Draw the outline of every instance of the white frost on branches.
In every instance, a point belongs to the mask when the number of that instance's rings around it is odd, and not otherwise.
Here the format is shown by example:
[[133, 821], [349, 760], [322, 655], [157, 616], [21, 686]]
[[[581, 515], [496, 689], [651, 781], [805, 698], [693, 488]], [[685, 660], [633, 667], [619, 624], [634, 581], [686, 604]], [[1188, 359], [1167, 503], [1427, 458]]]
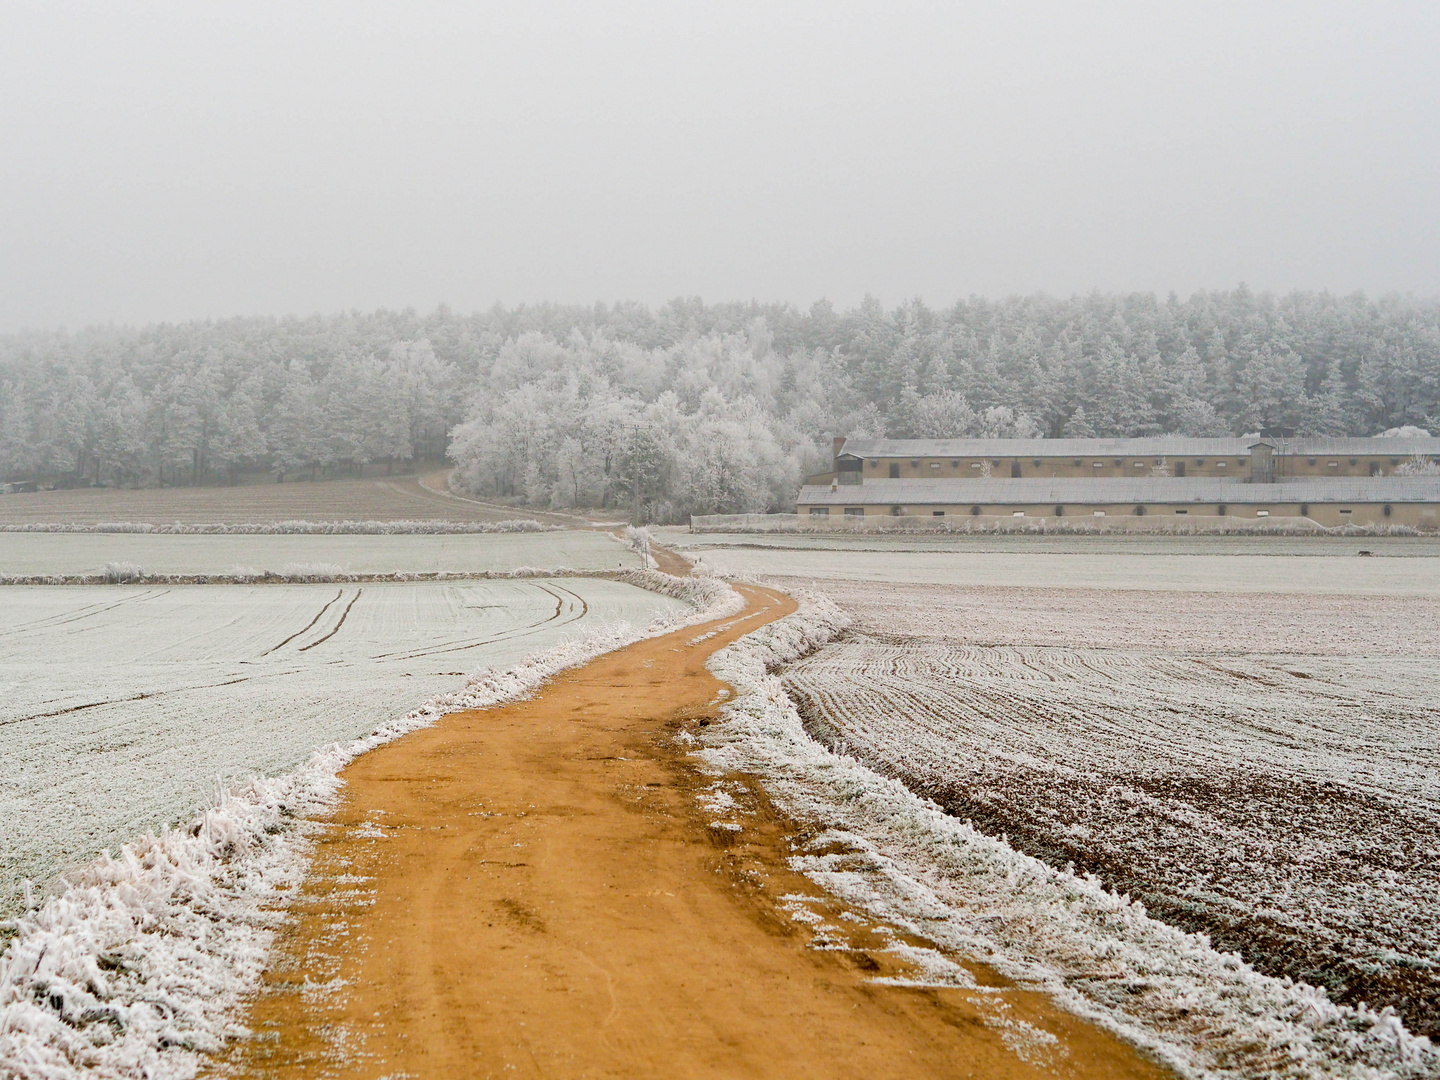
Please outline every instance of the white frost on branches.
[[1395, 475], [1411, 477], [1429, 477], [1440, 476], [1440, 463], [1420, 455], [1415, 455], [1404, 462], [1395, 469]]

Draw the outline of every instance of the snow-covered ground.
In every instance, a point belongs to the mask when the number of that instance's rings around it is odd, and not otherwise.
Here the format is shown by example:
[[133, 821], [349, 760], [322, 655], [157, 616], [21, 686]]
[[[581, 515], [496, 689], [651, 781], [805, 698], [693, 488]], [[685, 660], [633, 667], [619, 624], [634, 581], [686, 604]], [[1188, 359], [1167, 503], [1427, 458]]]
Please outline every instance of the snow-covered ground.
[[[1315, 921], [1320, 951], [1354, 949], [1347, 971], [1427, 977], [1434, 969], [1436, 726], [1431, 702], [1440, 676], [1432, 662], [1387, 662], [1381, 675], [1358, 680], [1364, 661], [1186, 658], [1148, 651], [988, 648], [903, 638], [916, 624], [907, 610], [885, 637], [845, 638], [848, 616], [821, 597], [716, 655], [711, 667], [741, 692], [702, 736], [703, 756], [715, 770], [759, 773], [773, 797], [812, 831], [791, 864], [834, 893], [961, 956], [982, 960], [1146, 1049], [1187, 1078], [1415, 1079], [1440, 1075], [1440, 1050], [1406, 1030], [1394, 1012], [1338, 1003], [1313, 986], [1270, 974], [1153, 913], [1072, 864], [1074, 851], [1128, 860], [1135, 880], [1151, 873], [1176, 906], [1226, 915], [1237, 925], [1271, 920], [1277, 935]], [[988, 814], [960, 818], [926, 797], [954, 781], [955, 793], [981, 799]], [[1037, 833], [1051, 840], [1039, 859], [1023, 850]], [[811, 738], [785, 678], [810, 715]]]
[[981, 550], [969, 547], [950, 550], [877, 550], [738, 548], [692, 548], [686, 553], [716, 573], [879, 582], [1032, 587], [1320, 594], [1440, 596], [1440, 554], [1422, 554], [1409, 557], [1359, 557], [1359, 549], [1394, 551], [1373, 540], [1319, 553], [1260, 554], [1247, 549], [1242, 553], [1177, 553], [1163, 549], [1112, 547], [1018, 550], [1008, 546]]
[[633, 569], [642, 566], [637, 555], [606, 534], [589, 531], [556, 530], [537, 533], [460, 535], [167, 535], [124, 533], [34, 533], [0, 532], [0, 575], [71, 574], [102, 573], [107, 563], [130, 563], [151, 574], [229, 574], [237, 567], [278, 573], [288, 565], [332, 565], [347, 573], [475, 573], [508, 571], [518, 567], [585, 570]]
[[[1187, 653], [1244, 653], [1421, 657], [1440, 655], [1440, 597], [1391, 595], [1345, 596], [1337, 573], [1332, 594], [1212, 592], [1147, 589], [1110, 590], [1074, 587], [1033, 587], [825, 580], [820, 587], [864, 626], [877, 633], [899, 632], [911, 637], [971, 644], [1079, 647]], [[815, 579], [776, 579], [793, 587], [816, 587]]]
[[1125, 534], [1089, 535], [1033, 534], [947, 534], [821, 533], [693, 532], [686, 526], [654, 528], [657, 540], [667, 546], [698, 551], [714, 548], [739, 548], [892, 552], [906, 551], [1049, 554], [1066, 553], [1128, 555], [1144, 554], [1263, 555], [1353, 555], [1363, 548], [1381, 557], [1440, 556], [1440, 536], [1376, 537], [1317, 535], [1173, 535]]
[[[0, 591], [0, 874], [0, 911], [16, 909], [22, 879], [42, 880], [150, 829], [188, 818], [213, 799], [222, 778], [284, 772], [305, 760], [317, 745], [354, 738], [436, 696], [462, 687], [467, 673], [510, 666], [529, 653], [613, 623], [642, 627], [685, 606], [655, 593], [605, 579], [551, 579], [530, 581], [360, 585], [62, 586], [11, 586]], [[608, 554], [622, 553], [620, 545], [602, 539]]]
[[1061, 868], [1069, 864], [1144, 902], [1152, 914], [1182, 928], [1207, 932], [1224, 949], [1239, 951], [1261, 970], [1326, 987], [1340, 1001], [1394, 1007], [1420, 1030], [1440, 1034], [1440, 942], [1434, 934], [1440, 875], [1440, 662], [1430, 657], [1201, 655], [1046, 647], [989, 647], [936, 641], [893, 643], [859, 634], [790, 667], [784, 680], [814, 736], [890, 774], [975, 826]]
[[710, 565], [828, 598], [746, 641], [716, 667], [748, 692], [705, 738], [715, 766], [759, 771], [783, 804], [818, 831], [812, 850], [797, 853], [795, 865], [826, 886], [948, 947], [1045, 986], [1061, 1000], [1194, 1076], [1440, 1076], [1440, 1050], [1413, 1032], [1440, 1032], [1440, 950], [1433, 930], [1440, 876], [1440, 563], [1422, 544], [1368, 540], [1371, 559], [1334, 544], [1257, 550], [1261, 542], [1084, 541], [1083, 545], [983, 546], [937, 550], [691, 548]]
[[[255, 633], [245, 627], [245, 590], [227, 590], [238, 603], [152, 628], [148, 645], [109, 635], [116, 653], [136, 661], [180, 659], [191, 641], [203, 663], [238, 669], [234, 680], [207, 687], [167, 686], [151, 697], [115, 702], [122, 707], [200, 690], [230, 707], [181, 710], [156, 744], [150, 723], [123, 722], [81, 730], [95, 753], [119, 755], [104, 765], [135, 765], [121, 791], [163, 786], [165, 775], [194, 765], [227, 767], [238, 753], [247, 779], [222, 785], [197, 815], [174, 827], [130, 838], [123, 846], [66, 873], [58, 893], [32, 905], [8, 927], [13, 933], [0, 957], [0, 1076], [34, 1080], [79, 1080], [87, 1076], [191, 1080], [226, 1040], [243, 1034], [238, 1014], [259, 980], [280, 914], [301, 883], [318, 826], [311, 819], [332, 804], [342, 767], [355, 757], [457, 710], [489, 707], [533, 692], [554, 674], [649, 635], [731, 615], [744, 605], [739, 595], [716, 580], [634, 570], [623, 582], [564, 581], [448, 586], [395, 585], [337, 590], [303, 626], [291, 619], [308, 613], [325, 594], [301, 587], [306, 601]], [[16, 636], [58, 636], [61, 657], [77, 678], [86, 674], [72, 631], [122, 605], [152, 604], [162, 612], [171, 594], [225, 596], [219, 585], [184, 589], [96, 590], [110, 599], [81, 608], [34, 609]], [[22, 775], [48, 799], [55, 832], [64, 832], [81, 811], [75, 796], [100, 779], [82, 738], [80, 761], [62, 741], [30, 748], [28, 772], [62, 759], [60, 799]], [[342, 698], [352, 713], [371, 718], [360, 737], [318, 745], [290, 770], [269, 777], [255, 774], [277, 736], [297, 746], [355, 729], [332, 708]], [[285, 678], [284, 668], [308, 669], [314, 678], [295, 681], [296, 696], [268, 701], [260, 673]], [[447, 657], [468, 665], [491, 662], [443, 692], [416, 702], [431, 679], [452, 680]], [[379, 709], [376, 703], [403, 681], [410, 709], [402, 713]], [[364, 698], [348, 689], [366, 667], [388, 672], [392, 680], [370, 679]], [[222, 752], [207, 761], [176, 737], [206, 741]], [[271, 656], [282, 656], [277, 671], [238, 667]], [[616, 613], [654, 620], [642, 625], [601, 619]], [[111, 630], [145, 623], [130, 611]], [[82, 589], [70, 586], [44, 592], [77, 597]], [[222, 691], [243, 685], [235, 698]]]

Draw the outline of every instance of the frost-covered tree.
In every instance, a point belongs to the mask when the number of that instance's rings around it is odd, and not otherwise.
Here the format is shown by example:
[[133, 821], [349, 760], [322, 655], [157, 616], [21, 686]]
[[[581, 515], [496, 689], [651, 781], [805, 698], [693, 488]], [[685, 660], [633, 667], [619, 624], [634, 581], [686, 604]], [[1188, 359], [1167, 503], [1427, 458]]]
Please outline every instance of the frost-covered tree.
[[638, 304], [496, 307], [480, 313], [382, 311], [300, 319], [241, 319], [0, 337], [0, 476], [70, 483], [227, 483], [246, 470], [328, 477], [449, 455], [459, 483], [487, 496], [552, 507], [630, 507], [634, 428], [647, 426], [659, 461], [646, 513], [682, 517], [694, 506], [785, 508], [802, 476], [827, 467], [831, 435], [884, 436], [1232, 434], [1253, 431], [1360, 435], [1401, 426], [1440, 426], [1440, 301], [1302, 293], [1274, 296], [1242, 288], [1162, 300], [1143, 294], [970, 298], [940, 310], [913, 299], [889, 310], [872, 297], [844, 312], [829, 305], [711, 304], [687, 297], [653, 309]]

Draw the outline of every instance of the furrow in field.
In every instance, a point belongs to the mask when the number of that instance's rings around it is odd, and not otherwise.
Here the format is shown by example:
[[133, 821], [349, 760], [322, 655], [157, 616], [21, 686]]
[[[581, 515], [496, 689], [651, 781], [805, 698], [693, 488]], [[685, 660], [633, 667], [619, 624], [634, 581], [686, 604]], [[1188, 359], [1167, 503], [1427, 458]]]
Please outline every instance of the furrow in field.
[[1365, 661], [1369, 679], [1353, 679], [1357, 666], [1343, 661], [1306, 661], [1323, 678], [1299, 677], [1283, 662], [1248, 656], [1195, 658], [1096, 650], [884, 642], [861, 635], [827, 648], [789, 669], [784, 678], [814, 737], [845, 750], [1032, 854], [1098, 874], [1110, 887], [1141, 897], [1153, 912], [1188, 929], [1209, 931], [1221, 947], [1239, 949], [1263, 970], [1325, 985], [1339, 1000], [1394, 1006], [1418, 1031], [1440, 1031], [1440, 953], [1432, 934], [1434, 897], [1440, 894], [1440, 716], [1424, 696], [1400, 690], [1417, 665], [1426, 669], [1417, 684], [1435, 686], [1437, 664]]

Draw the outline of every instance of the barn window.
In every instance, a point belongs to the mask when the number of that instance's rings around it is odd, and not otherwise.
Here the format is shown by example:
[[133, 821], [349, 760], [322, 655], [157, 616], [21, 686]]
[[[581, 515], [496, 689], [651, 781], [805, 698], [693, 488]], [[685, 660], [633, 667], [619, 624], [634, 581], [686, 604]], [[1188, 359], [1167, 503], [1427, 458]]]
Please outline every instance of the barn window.
[[912, 467], [918, 467], [920, 462], [918, 458], [912, 458], [910, 464], [911, 462]]
[[1033, 459], [1033, 464], [1037, 467], [1042, 466], [1042, 459], [1040, 458]]
[[1390, 464], [1393, 466], [1397, 466], [1399, 463], [1399, 458], [1392, 457], [1390, 460]]
[[969, 465], [971, 469], [979, 470], [982, 467], [980, 462], [973, 462]]
[[892, 505], [890, 509], [891, 516], [903, 516], [903, 507], [898, 505]]
[[1266, 510], [1257, 511], [1257, 517], [1266, 517], [1270, 516], [1270, 512]]
[[878, 460], [872, 458], [869, 462], [870, 468], [877, 468], [879, 464]]
[[945, 511], [941, 510], [932, 511], [932, 517], [941, 517], [945, 516]]
[[1381, 471], [1381, 466], [1379, 462], [1372, 460], [1369, 464], [1369, 475], [1374, 476], [1379, 475]]
[[1338, 512], [1343, 515], [1351, 514], [1353, 511], [1348, 508], [1341, 508]]
[[899, 478], [900, 474], [900, 465], [897, 463], [891, 463], [889, 467], [889, 477], [893, 479]]
[[1384, 504], [1382, 510], [1383, 515], [1386, 517], [1390, 517], [1392, 514], [1392, 508], [1391, 504]]
[[864, 507], [846, 507], [844, 510], [844, 516], [864, 516]]
[[1188, 515], [1188, 509], [1178, 509], [1173, 512], [1178, 515]]
[[1102, 517], [1106, 516], [1105, 511], [1092, 511], [1092, 517]]
[[1227, 504], [1219, 504], [1217, 508], [1217, 516], [1226, 516], [1227, 512]]
[[1082, 459], [1076, 457], [1073, 461], [1074, 466], [1081, 466], [1083, 463]]
[[1186, 474], [1186, 463], [1182, 460], [1180, 460], [1175, 463], [1174, 469], [1176, 477], [1184, 477]]
[[1339, 462], [1337, 461], [1329, 461], [1327, 468], [1338, 468]]
[[1350, 457], [1347, 462], [1352, 466], [1357, 464], [1358, 459], [1355, 457]]
[[1063, 505], [1056, 505], [1054, 508], [1054, 516], [1059, 517], [1064, 515], [1064, 509]]
[[1317, 460], [1315, 457], [1307, 457], [1307, 464], [1312, 465], [1312, 466], [1316, 464]]
[[1219, 469], [1227, 468], [1228, 463], [1224, 461], [1217, 461], [1216, 468], [1221, 468]]
[[1124, 463], [1124, 459], [1120, 458], [1115, 458], [1114, 461], [1115, 466], [1122, 467]]
[[1196, 458], [1196, 466], [1203, 466], [1205, 462], [1203, 458]]
[[941, 466], [939, 462], [929, 462], [929, 468], [938, 470]]
[[1011, 478], [1020, 478], [1022, 475], [1021, 463], [1017, 459], [1017, 461], [1012, 462], [1011, 471]]
[[[1135, 468], [1144, 468], [1144, 463], [1140, 461], [1133, 462]], [[1156, 464], [1159, 464], [1158, 460]]]
[[1022, 510], [1018, 511], [1012, 511], [1012, 517], [1019, 517], [1023, 518], [1025, 516], [1025, 512]]
[[830, 507], [815, 507], [813, 506], [809, 508], [809, 514], [813, 516], [828, 516], [830, 512]]
[[992, 466], [997, 467], [1001, 465], [1001, 459], [992, 459]]
[[960, 463], [958, 459], [951, 459], [951, 468], [958, 468]]
[[1099, 468], [1103, 468], [1104, 463], [1099, 461], [1093, 462], [1093, 467], [1098, 469]]
[[1144, 516], [1146, 512], [1145, 506], [1141, 505], [1137, 505], [1134, 510], [1135, 516]]
[[977, 505], [972, 505], [970, 512], [972, 516], [978, 516], [981, 514], [982, 510], [981, 506]]
[[1308, 517], [1310, 509], [1308, 504], [1301, 504], [1299, 510], [1301, 517]]

